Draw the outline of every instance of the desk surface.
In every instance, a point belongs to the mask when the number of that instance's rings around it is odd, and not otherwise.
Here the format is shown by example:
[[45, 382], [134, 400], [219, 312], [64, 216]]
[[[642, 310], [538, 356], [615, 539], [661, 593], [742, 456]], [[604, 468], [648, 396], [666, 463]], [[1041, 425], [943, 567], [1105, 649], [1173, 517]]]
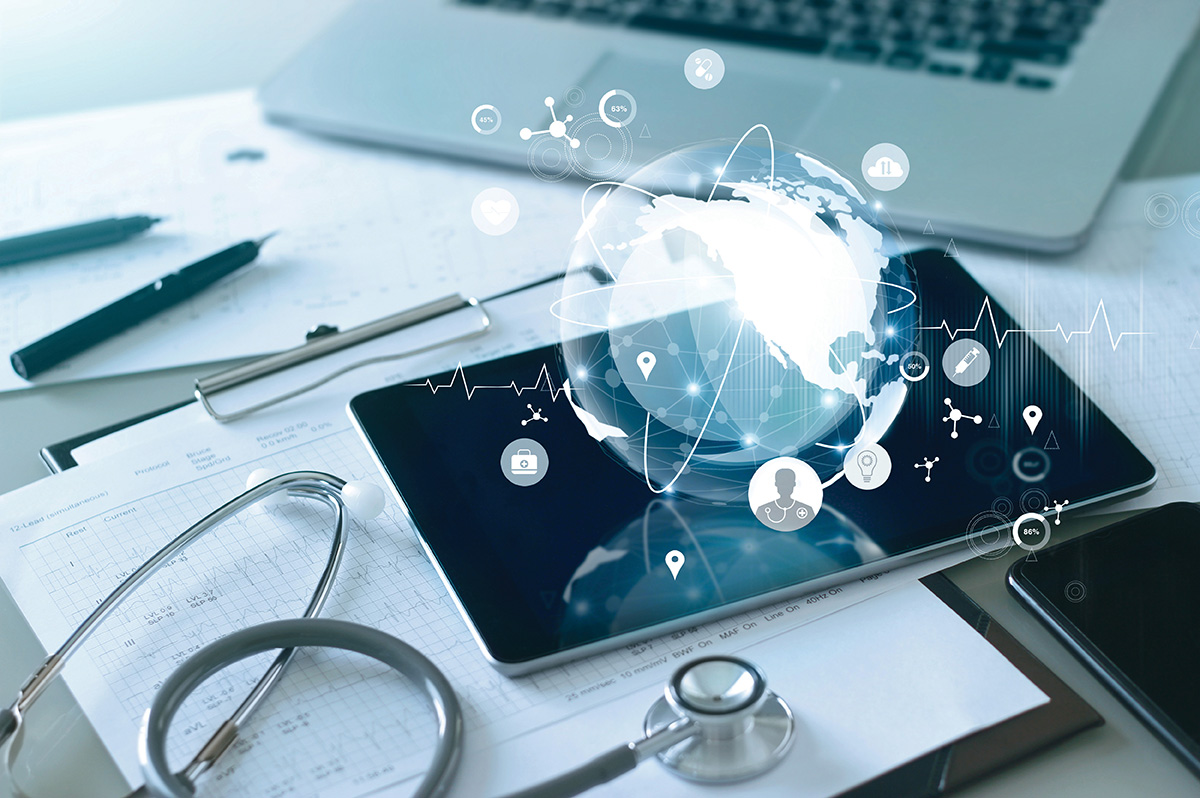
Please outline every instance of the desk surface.
[[[957, 584], [1100, 712], [1107, 724], [959, 793], [966, 798], [1023, 795], [1087, 796], [1184, 795], [1200, 793], [1200, 784], [1083, 667], [1007, 594], [1003, 579], [1013, 555], [996, 561], [973, 560], [947, 572]], [[44, 388], [0, 395], [0, 491], [9, 491], [45, 475], [36, 451], [43, 446], [189, 397], [193, 378], [212, 369], [186, 368]], [[1200, 150], [1195, 147], [1200, 121], [1200, 42], [1189, 51], [1124, 168], [1126, 179], [1200, 172]], [[67, 730], [55, 751], [23, 753], [22, 762], [44, 754], [46, 761], [32, 765], [55, 776], [38, 794], [118, 795], [122, 783], [114, 765], [62, 685], [57, 683], [44, 698], [38, 713], [58, 717]], [[0, 703], [5, 703], [45, 654], [4, 588], [0, 590]], [[85, 98], [65, 89], [60, 104], [31, 102], [35, 113], [163, 97], [161, 63], [152, 69], [159, 79], [140, 93], [126, 85], [105, 86], [101, 80]], [[160, 47], [184, 92], [214, 91], [239, 85], [230, 81], [234, 66], [214, 73], [207, 84], [194, 78], [205, 71], [185, 61], [198, 58], [184, 47], [191, 28], [178, 25], [166, 35], [179, 37], [181, 48]], [[243, 37], [249, 51], [256, 32], [271, 39], [271, 54], [279, 62], [312, 32], [309, 25], [275, 26], [276, 14], [243, 15]], [[241, 58], [242, 84], [255, 81], [264, 67], [262, 52]], [[1075, 524], [1080, 533], [1111, 519], [1097, 519]], [[0, 795], [12, 790], [7, 778], [0, 774]], [[74, 73], [57, 76], [63, 90], [74, 78]], [[0, 119], [15, 116], [11, 103]], [[43, 73], [42, 88], [54, 97]]]

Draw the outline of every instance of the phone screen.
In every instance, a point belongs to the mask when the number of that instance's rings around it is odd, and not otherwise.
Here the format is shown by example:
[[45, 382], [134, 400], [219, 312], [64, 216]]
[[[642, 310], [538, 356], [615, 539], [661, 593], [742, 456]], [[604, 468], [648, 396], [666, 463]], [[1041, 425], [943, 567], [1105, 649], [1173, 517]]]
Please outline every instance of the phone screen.
[[1193, 751], [1200, 751], [1200, 677], [1200, 582], [1195, 569], [1200, 560], [1200, 508], [1190, 504], [1172, 504], [1037, 553], [1036, 561], [1020, 562], [1014, 569], [1014, 578], [1073, 638], [1091, 653], [1098, 664], [1127, 690], [1130, 684], [1143, 694], [1136, 699], [1144, 704], [1147, 700], [1191, 739]]

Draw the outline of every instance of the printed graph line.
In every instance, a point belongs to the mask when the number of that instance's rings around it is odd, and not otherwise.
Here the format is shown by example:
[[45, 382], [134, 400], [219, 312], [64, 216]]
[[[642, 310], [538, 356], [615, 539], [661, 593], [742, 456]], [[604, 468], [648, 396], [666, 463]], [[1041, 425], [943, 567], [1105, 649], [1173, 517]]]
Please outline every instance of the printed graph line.
[[515, 380], [507, 384], [497, 385], [472, 385], [468, 382], [464, 368], [460, 362], [452, 373], [449, 383], [435, 384], [430, 377], [420, 382], [406, 384], [407, 387], [425, 387], [435, 394], [442, 390], [451, 389], [460, 384], [468, 400], [472, 399], [477, 390], [512, 390], [518, 397], [527, 392], [545, 390], [550, 392], [552, 402], [556, 402], [560, 396], [566, 394], [569, 390], [564, 386], [558, 386], [551, 375], [547, 364], [543, 364], [533, 385], [519, 386]]
[[1068, 330], [1060, 323], [1053, 328], [1045, 329], [1010, 329], [1001, 333], [996, 322], [990, 298], [985, 297], [973, 327], [952, 329], [945, 319], [938, 325], [918, 327], [922, 330], [942, 330], [953, 340], [963, 333], [977, 333], [986, 315], [993, 332], [997, 348], [1001, 348], [1009, 335], [1018, 333], [1027, 335], [1059, 333], [1068, 344], [1076, 336], [1090, 336], [1095, 329], [1098, 321], [1102, 319], [1112, 350], [1116, 351], [1120, 343], [1125, 337], [1153, 335], [1151, 331], [1124, 331], [1114, 334], [1103, 300], [1099, 301], [1090, 323], [1086, 329], [1076, 330]]

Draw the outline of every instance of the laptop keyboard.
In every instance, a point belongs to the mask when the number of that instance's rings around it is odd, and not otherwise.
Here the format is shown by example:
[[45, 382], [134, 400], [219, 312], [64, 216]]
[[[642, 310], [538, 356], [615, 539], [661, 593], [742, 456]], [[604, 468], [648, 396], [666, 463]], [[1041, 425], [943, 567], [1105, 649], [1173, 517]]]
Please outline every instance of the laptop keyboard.
[[1050, 90], [1062, 77], [1062, 68], [1070, 62], [1074, 46], [1082, 39], [1102, 0], [457, 0], [464, 5], [497, 7], [521, 12], [737, 42], [901, 70], [922, 71], [944, 78], [969, 78], [988, 83], [1004, 83], [1030, 90]]

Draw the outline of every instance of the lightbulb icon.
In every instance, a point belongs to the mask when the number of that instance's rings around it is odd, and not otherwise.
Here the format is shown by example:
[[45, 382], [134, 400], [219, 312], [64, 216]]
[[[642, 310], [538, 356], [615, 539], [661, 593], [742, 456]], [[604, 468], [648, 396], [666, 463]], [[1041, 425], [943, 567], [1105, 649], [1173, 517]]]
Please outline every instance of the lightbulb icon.
[[869, 450], [865, 450], [860, 452], [856, 458], [862, 478], [864, 483], [870, 483], [878, 459], [875, 453]]

